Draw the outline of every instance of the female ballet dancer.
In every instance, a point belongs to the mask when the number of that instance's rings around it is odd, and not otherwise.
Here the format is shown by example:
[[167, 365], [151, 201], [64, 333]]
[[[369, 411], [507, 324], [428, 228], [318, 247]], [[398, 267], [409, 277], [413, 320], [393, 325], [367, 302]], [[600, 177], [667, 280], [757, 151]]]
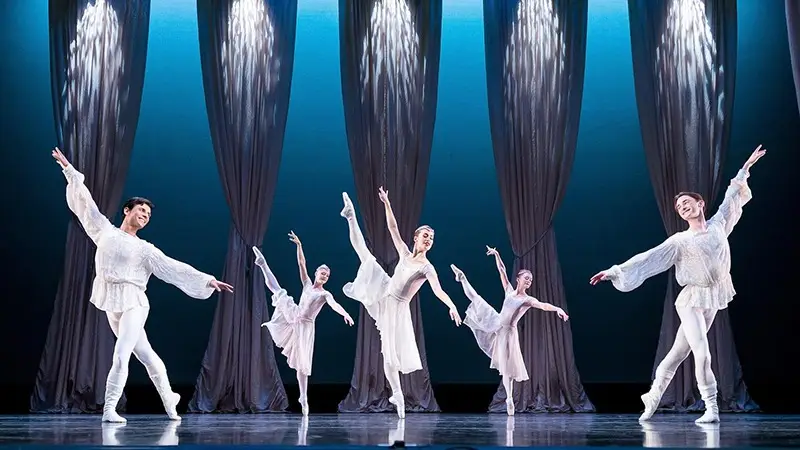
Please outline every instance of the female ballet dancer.
[[457, 279], [462, 285], [465, 294], [471, 302], [465, 313], [464, 323], [472, 330], [479, 346], [491, 360], [490, 367], [499, 371], [507, 395], [506, 402], [508, 416], [514, 415], [513, 382], [529, 380], [520, 346], [517, 325], [522, 316], [531, 308], [556, 312], [561, 319], [567, 322], [568, 316], [561, 308], [542, 302], [526, 294], [526, 290], [532, 285], [532, 273], [525, 268], [517, 273], [516, 287], [511, 285], [507, 276], [506, 268], [496, 249], [487, 246], [487, 255], [494, 256], [505, 294], [502, 308], [500, 314], [475, 291], [462, 271], [454, 265], [450, 265]]
[[677, 297], [675, 307], [681, 322], [673, 346], [657, 367], [651, 389], [641, 396], [645, 409], [639, 420], [649, 420], [657, 409], [663, 394], [681, 363], [692, 353], [695, 361], [695, 377], [707, 411], [695, 422], [699, 424], [719, 422], [716, 379], [711, 367], [711, 359], [707, 334], [718, 311], [727, 308], [735, 294], [730, 274], [731, 257], [728, 237], [740, 219], [745, 205], [753, 197], [747, 182], [749, 170], [767, 151], [758, 146], [728, 186], [723, 202], [715, 215], [706, 221], [705, 216], [705, 203], [699, 193], [681, 192], [675, 196], [675, 211], [690, 225], [687, 230], [673, 234], [661, 244], [652, 249], [634, 256], [625, 262], [598, 273], [589, 280], [592, 285], [608, 279], [618, 291], [628, 292], [638, 287], [647, 279], [665, 271], [674, 265], [676, 269], [676, 279], [683, 288]]
[[105, 312], [111, 329], [117, 339], [114, 349], [112, 364], [107, 377], [102, 422], [126, 423], [126, 419], [117, 414], [116, 408], [127, 380], [131, 353], [142, 363], [159, 394], [169, 418], [173, 420], [180, 420], [176, 410], [180, 395], [172, 391], [164, 363], [151, 347], [144, 328], [151, 307], [145, 292], [148, 281], [151, 275], [175, 286], [191, 297], [198, 299], [207, 299], [216, 291], [233, 292], [233, 287], [186, 264], [170, 258], [152, 244], [138, 237], [136, 233], [148, 224], [151, 216], [152, 202], [136, 196], [124, 203], [122, 224], [117, 228], [101, 213], [84, 182], [84, 175], [76, 170], [57, 147], [51, 153], [59, 164], [67, 181], [66, 195], [67, 205], [77, 218], [88, 236], [96, 246], [95, 271], [90, 302], [98, 309]]
[[409, 303], [427, 279], [436, 297], [448, 306], [451, 319], [459, 326], [461, 319], [455, 306], [447, 294], [442, 290], [436, 271], [426, 257], [433, 244], [434, 230], [425, 224], [415, 230], [413, 252], [407, 247], [400, 234], [386, 191], [381, 186], [378, 197], [384, 204], [388, 229], [399, 257], [398, 262], [391, 277], [382, 268], [368, 249], [356, 218], [353, 205], [347, 193], [342, 193], [344, 206], [340, 214], [347, 219], [351, 243], [361, 262], [355, 280], [345, 285], [342, 290], [349, 297], [361, 303], [375, 322], [381, 338], [381, 350], [384, 361], [384, 371], [393, 393], [389, 401], [396, 406], [399, 418], [405, 418], [405, 406], [399, 374], [408, 374], [423, 368], [416, 343]]
[[252, 248], [256, 258], [255, 263], [261, 270], [264, 275], [265, 283], [273, 294], [272, 303], [275, 309], [270, 321], [263, 324], [269, 330], [276, 346], [283, 349], [282, 354], [287, 357], [288, 366], [296, 371], [300, 394], [299, 402], [304, 416], [309, 414], [307, 395], [307, 380], [311, 374], [315, 332], [315, 320], [325, 303], [344, 318], [345, 323], [351, 326], [355, 323], [350, 316], [328, 291], [323, 288], [330, 275], [329, 267], [323, 264], [316, 269], [313, 283], [307, 273], [306, 262], [301, 242], [294, 232], [289, 232], [289, 239], [297, 246], [297, 262], [303, 287], [299, 304], [294, 303], [293, 299], [279, 284], [262, 254], [256, 247]]

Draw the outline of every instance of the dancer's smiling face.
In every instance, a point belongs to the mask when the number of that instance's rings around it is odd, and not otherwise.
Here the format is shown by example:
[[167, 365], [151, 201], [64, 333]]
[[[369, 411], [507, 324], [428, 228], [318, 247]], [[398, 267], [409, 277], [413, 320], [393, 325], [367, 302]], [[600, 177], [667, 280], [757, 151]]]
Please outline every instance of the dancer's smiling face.
[[144, 228], [149, 222], [152, 213], [153, 203], [147, 199], [139, 197], [135, 197], [127, 200], [123, 207], [123, 223], [132, 229], [138, 230]]
[[414, 236], [414, 245], [415, 251], [420, 252], [426, 252], [431, 249], [434, 241], [434, 231], [431, 227], [427, 225], [423, 225], [416, 230]]
[[704, 212], [704, 201], [701, 195], [693, 192], [681, 192], [675, 198], [675, 209], [681, 218], [686, 221], [693, 220], [703, 216]]

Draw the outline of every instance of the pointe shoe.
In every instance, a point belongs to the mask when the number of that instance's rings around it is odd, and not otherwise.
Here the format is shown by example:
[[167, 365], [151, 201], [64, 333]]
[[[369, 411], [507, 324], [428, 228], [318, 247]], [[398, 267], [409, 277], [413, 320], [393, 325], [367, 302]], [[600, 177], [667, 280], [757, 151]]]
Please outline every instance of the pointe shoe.
[[301, 404], [302, 414], [305, 418], [309, 415], [309, 408], [307, 398], [302, 398], [302, 396], [299, 400], [300, 406]]
[[453, 272], [454, 272], [455, 276], [455, 280], [459, 282], [464, 278], [464, 273], [458, 267], [451, 263], [450, 267]]
[[168, 394], [169, 399], [168, 402], [164, 402], [165, 410], [170, 420], [176, 421], [180, 421], [183, 419], [177, 414], [176, 408], [180, 400], [181, 396], [177, 393]]
[[401, 420], [405, 418], [405, 410], [404, 399], [402, 395], [397, 396], [393, 394], [389, 399], [390, 403], [395, 405], [397, 409], [398, 416]]
[[342, 195], [344, 206], [340, 213], [341, 216], [348, 219], [354, 216], [354, 208], [351, 200], [346, 192], [343, 192]]
[[508, 399], [506, 400], [507, 412], [508, 416], [514, 416], [515, 412], [515, 406], [513, 400], [514, 399]]

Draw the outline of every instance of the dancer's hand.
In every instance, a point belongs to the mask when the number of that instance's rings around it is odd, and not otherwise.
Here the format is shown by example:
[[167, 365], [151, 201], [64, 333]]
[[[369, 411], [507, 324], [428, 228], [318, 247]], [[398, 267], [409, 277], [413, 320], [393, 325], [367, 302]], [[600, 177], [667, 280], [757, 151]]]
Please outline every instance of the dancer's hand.
[[63, 154], [58, 147], [54, 147], [51, 154], [56, 161], [60, 164], [62, 168], [65, 168], [70, 164], [68, 160]]
[[380, 187], [379, 188], [379, 197], [380, 201], [386, 205], [390, 204], [389, 203], [388, 193], [382, 186]]
[[297, 236], [293, 231], [290, 231], [289, 235], [288, 233], [289, 239], [290, 241], [294, 243], [298, 246], [302, 246], [301, 242]]
[[221, 292], [224, 290], [228, 292], [233, 292], [233, 286], [230, 285], [226, 283], [213, 279], [215, 280], [211, 280], [208, 284], [209, 287], [214, 288], [217, 292]]
[[564, 321], [566, 321], [570, 318], [569, 317], [565, 312], [563, 309], [559, 308], [556, 311], [557, 315]]
[[458, 312], [455, 308], [451, 308], [449, 312], [450, 318], [455, 322], [457, 326], [460, 326], [462, 322], [461, 318]]
[[455, 280], [459, 282], [463, 280], [465, 276], [462, 270], [461, 270], [453, 264], [450, 265], [450, 266], [455, 275]]
[[766, 153], [766, 149], [762, 149], [762, 145], [759, 145], [750, 156], [742, 168], [747, 171]]
[[345, 315], [344, 318], [345, 323], [350, 326], [354, 326], [354, 322], [350, 315]]
[[498, 251], [494, 248], [490, 247], [487, 244], [486, 249], [487, 247], [487, 253], [485, 253], [489, 256], [499, 256], [499, 255]]
[[591, 285], [595, 285], [599, 283], [601, 281], [606, 281], [609, 279], [609, 275], [606, 271], [602, 271], [592, 276], [589, 282]]

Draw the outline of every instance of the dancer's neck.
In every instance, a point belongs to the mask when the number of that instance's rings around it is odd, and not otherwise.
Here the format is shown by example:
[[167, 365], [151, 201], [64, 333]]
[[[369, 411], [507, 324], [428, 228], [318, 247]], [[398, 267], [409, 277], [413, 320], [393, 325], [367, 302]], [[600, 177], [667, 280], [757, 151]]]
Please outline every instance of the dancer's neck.
[[129, 234], [133, 236], [137, 235], [138, 228], [131, 226], [125, 222], [123, 222], [119, 228], [124, 232]]
[[704, 216], [700, 215], [698, 218], [687, 220], [688, 225], [690, 230], [697, 232], [702, 232], [706, 231], [707, 227], [706, 221]]

